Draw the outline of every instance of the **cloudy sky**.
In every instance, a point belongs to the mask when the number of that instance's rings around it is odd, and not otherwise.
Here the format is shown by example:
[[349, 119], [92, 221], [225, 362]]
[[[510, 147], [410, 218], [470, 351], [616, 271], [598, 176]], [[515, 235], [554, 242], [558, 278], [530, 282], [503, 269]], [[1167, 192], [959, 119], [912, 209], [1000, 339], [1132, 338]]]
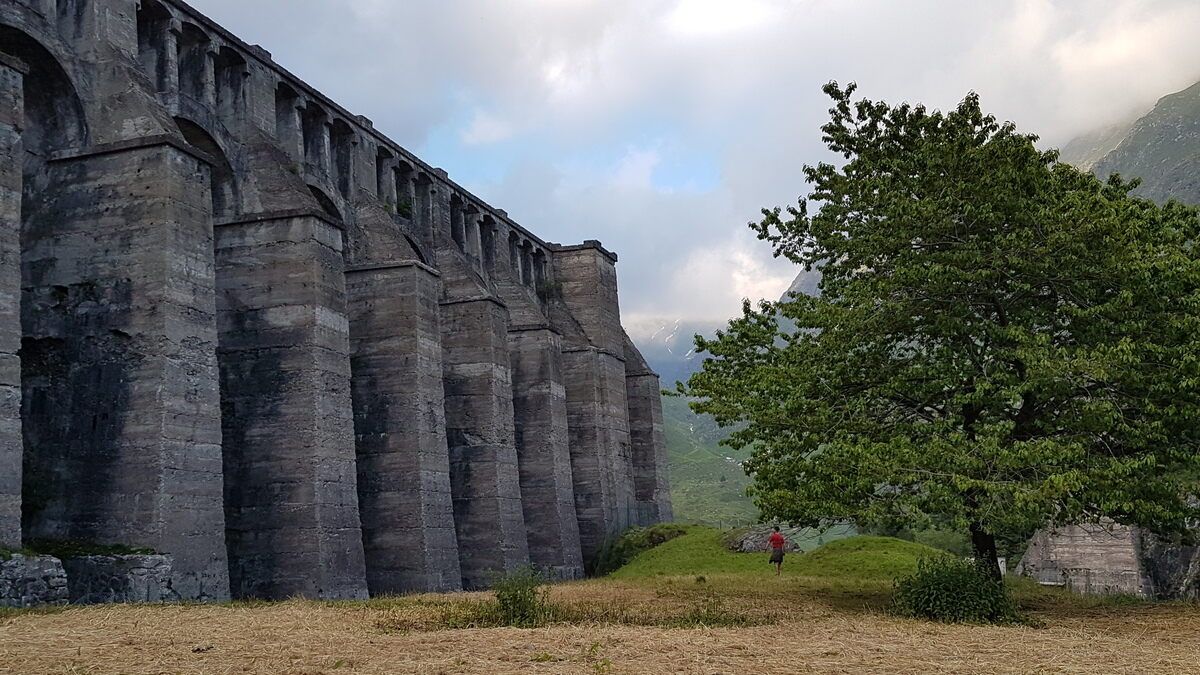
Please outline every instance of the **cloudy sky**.
[[792, 203], [803, 191], [800, 167], [825, 158], [818, 129], [829, 107], [819, 88], [828, 80], [857, 81], [864, 96], [950, 107], [971, 89], [979, 92], [986, 108], [1055, 144], [1146, 110], [1159, 97], [1200, 80], [1200, 1], [1173, 0], [402, 0], [192, 0], [193, 4], [353, 111], [371, 117], [377, 127], [546, 239], [566, 243], [598, 238], [621, 255], [622, 311], [634, 337], [654, 330], [663, 320], [716, 321], [735, 313], [742, 297], [778, 297], [797, 271], [778, 261], [744, 227], [762, 207]]

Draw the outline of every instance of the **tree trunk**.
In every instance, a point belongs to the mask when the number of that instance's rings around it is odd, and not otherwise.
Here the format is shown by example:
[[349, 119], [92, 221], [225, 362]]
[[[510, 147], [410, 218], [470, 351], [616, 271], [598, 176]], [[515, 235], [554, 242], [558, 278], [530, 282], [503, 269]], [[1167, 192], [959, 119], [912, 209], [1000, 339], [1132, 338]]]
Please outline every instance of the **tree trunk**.
[[979, 523], [973, 523], [970, 527], [971, 540], [974, 551], [976, 561], [984, 571], [993, 579], [999, 583], [1003, 579], [999, 565], [998, 554], [994, 535], [986, 531]]

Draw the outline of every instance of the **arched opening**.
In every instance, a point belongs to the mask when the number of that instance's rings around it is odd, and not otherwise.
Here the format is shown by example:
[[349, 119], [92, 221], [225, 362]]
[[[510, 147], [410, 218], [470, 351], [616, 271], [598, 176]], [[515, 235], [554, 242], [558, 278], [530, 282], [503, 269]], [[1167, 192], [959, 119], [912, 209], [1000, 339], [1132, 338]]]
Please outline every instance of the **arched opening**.
[[465, 250], [464, 202], [457, 194], [451, 196], [450, 205], [450, 230], [451, 238], [460, 250]]
[[308, 185], [310, 191], [324, 212], [331, 217], [337, 222], [342, 222], [341, 214], [332, 199], [316, 186]]
[[522, 282], [520, 259], [520, 241], [516, 232], [509, 231], [508, 244], [509, 264], [512, 271], [518, 282]]
[[[74, 185], [49, 162], [55, 153], [87, 147], [88, 134], [83, 105], [68, 74], [48, 50], [25, 33], [0, 25], [0, 43], [4, 52], [21, 60], [29, 68], [22, 81], [23, 118], [19, 123], [21, 154], [0, 155], [6, 177], [20, 179], [19, 222], [19, 235], [10, 230], [0, 237], [0, 265], [4, 266], [0, 296], [6, 326], [0, 349], [0, 359], [7, 362], [20, 353], [20, 413], [6, 405], [1, 414], [20, 415], [21, 521], [24, 538], [66, 538], [61, 533], [96, 506], [93, 490], [74, 484], [89, 463], [100, 483], [108, 457], [99, 455], [116, 444], [110, 409], [88, 404], [88, 397], [80, 394], [80, 384], [102, 381], [107, 371], [100, 361], [116, 356], [103, 343], [72, 339], [84, 313], [75, 310], [85, 302], [98, 300], [110, 288], [99, 288], [88, 298], [82, 284], [65, 285], [50, 271], [55, 267], [54, 248], [60, 237], [74, 237], [68, 202]], [[102, 323], [101, 311], [87, 311], [86, 322]], [[94, 533], [94, 529], [71, 529], [83, 538]], [[7, 220], [15, 203], [6, 203], [3, 216]], [[0, 421], [6, 428], [18, 420], [8, 417]], [[121, 403], [119, 392], [108, 404], [116, 407]]]
[[396, 198], [395, 192], [396, 186], [392, 176], [395, 157], [393, 153], [384, 146], [379, 146], [376, 153], [375, 165], [376, 179], [376, 193], [380, 200], [388, 204], [395, 210]]
[[478, 260], [482, 258], [480, 235], [480, 211], [474, 204], [466, 204], [463, 215], [465, 252], [469, 255]]
[[246, 61], [239, 53], [228, 47], [221, 47], [214, 60], [214, 69], [217, 109], [218, 114], [228, 126], [240, 118], [245, 107], [245, 83], [248, 73]]
[[424, 172], [419, 172], [414, 182], [414, 213], [415, 229], [428, 243], [431, 247], [435, 245], [434, 221], [433, 212], [436, 188], [430, 176]]
[[520, 249], [521, 269], [521, 277], [524, 284], [531, 287], [534, 285], [532, 256], [531, 249], [532, 247], [529, 241], [522, 241]]
[[57, 24], [60, 35], [67, 40], [76, 39], [84, 35], [88, 0], [57, 0]]
[[343, 199], [351, 200], [353, 184], [353, 151], [357, 141], [354, 131], [345, 120], [337, 119], [333, 122], [331, 129], [331, 143], [333, 148], [334, 182]]
[[137, 29], [139, 62], [143, 71], [154, 83], [156, 91], [161, 92], [168, 90], [168, 63], [167, 54], [171, 15], [157, 0], [143, 0], [137, 11]]
[[546, 257], [545, 252], [539, 248], [533, 253], [533, 264], [534, 284], [540, 293], [546, 284], [548, 275], [547, 270]]
[[211, 105], [212, 75], [211, 77], [212, 61], [209, 55], [210, 41], [206, 33], [194, 24], [184, 23], [177, 43], [178, 55], [177, 61], [179, 89], [181, 94], [203, 105]]
[[479, 226], [484, 269], [490, 271], [494, 269], [495, 265], [495, 244], [496, 222], [490, 215], [485, 215], [481, 221]]
[[399, 160], [394, 170], [394, 178], [396, 198], [396, 211], [399, 216], [412, 220], [416, 212], [416, 186], [414, 178], [414, 170], [411, 164], [403, 160]]
[[291, 86], [284, 82], [280, 82], [276, 87], [275, 98], [275, 135], [294, 161], [299, 161], [303, 152], [303, 136], [301, 114], [299, 107], [299, 95]]
[[304, 111], [302, 117], [302, 135], [305, 161], [311, 171], [321, 175], [329, 175], [329, 132], [328, 117], [320, 106], [310, 104]]
[[209, 156], [215, 163], [210, 167], [212, 214], [214, 220], [224, 220], [236, 216], [240, 210], [234, 172], [226, 154], [208, 132], [190, 120], [176, 117], [175, 122], [185, 140], [192, 146]]

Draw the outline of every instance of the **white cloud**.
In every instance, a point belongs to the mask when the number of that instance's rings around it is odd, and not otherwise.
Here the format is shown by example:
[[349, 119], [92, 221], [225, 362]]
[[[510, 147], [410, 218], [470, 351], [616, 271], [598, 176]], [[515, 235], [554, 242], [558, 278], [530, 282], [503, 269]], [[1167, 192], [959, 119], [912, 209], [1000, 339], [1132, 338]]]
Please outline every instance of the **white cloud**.
[[460, 139], [465, 145], [484, 145], [507, 140], [514, 135], [515, 130], [512, 124], [490, 113], [483, 111], [476, 111], [473, 118], [468, 127], [461, 132]]
[[741, 0], [737, 2], [726, 0], [679, 0], [673, 9], [667, 13], [664, 22], [668, 30], [684, 35], [695, 36], [708, 36], [748, 30], [758, 27], [770, 20], [774, 14], [773, 9], [769, 3], [758, 0]]
[[[621, 254], [622, 304], [627, 317], [732, 316], [742, 296], [777, 296], [795, 269], [771, 258], [767, 246], [754, 240], [744, 225], [763, 207], [793, 202], [804, 191], [800, 166], [827, 158], [818, 131], [829, 107], [819, 88], [830, 79], [859, 82], [862, 95], [949, 108], [971, 89], [980, 93], [986, 108], [1055, 144], [1120, 118], [1200, 79], [1200, 4], [1192, 0], [1021, 0], [1010, 2], [854, 0], [450, 0], [431, 2], [292, 0], [193, 0], [194, 4], [250, 42], [262, 43], [283, 64], [414, 150], [449, 120], [467, 120], [448, 134], [465, 146], [458, 157], [425, 156], [461, 180], [474, 168], [474, 153], [497, 152], [491, 145], [520, 135], [521, 142], [504, 145], [505, 158], [489, 155], [491, 178], [463, 181], [547, 239], [567, 242], [596, 237]], [[717, 184], [685, 192], [656, 189], [654, 176], [699, 156], [718, 174]], [[613, 148], [625, 150], [615, 165], [598, 170], [595, 157], [611, 157]]]

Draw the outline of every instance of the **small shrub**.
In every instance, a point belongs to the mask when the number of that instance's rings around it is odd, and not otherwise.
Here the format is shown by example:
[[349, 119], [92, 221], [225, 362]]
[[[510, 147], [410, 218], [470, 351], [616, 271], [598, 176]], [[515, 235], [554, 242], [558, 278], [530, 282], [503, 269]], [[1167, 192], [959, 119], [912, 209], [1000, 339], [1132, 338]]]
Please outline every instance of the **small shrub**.
[[629, 529], [619, 537], [605, 542], [588, 571], [590, 576], [605, 576], [625, 565], [641, 553], [687, 533], [687, 528], [681, 525], [667, 523], [645, 528], [637, 527]]
[[994, 580], [974, 562], [954, 556], [940, 555], [919, 559], [915, 573], [896, 580], [893, 597], [893, 611], [899, 615], [950, 623], [1010, 624], [1023, 622], [1005, 584]]
[[549, 589], [543, 588], [544, 578], [533, 568], [524, 568], [498, 579], [494, 584], [494, 589], [500, 621], [505, 625], [517, 627], [534, 627], [542, 624], [550, 614], [550, 607], [547, 596]]

